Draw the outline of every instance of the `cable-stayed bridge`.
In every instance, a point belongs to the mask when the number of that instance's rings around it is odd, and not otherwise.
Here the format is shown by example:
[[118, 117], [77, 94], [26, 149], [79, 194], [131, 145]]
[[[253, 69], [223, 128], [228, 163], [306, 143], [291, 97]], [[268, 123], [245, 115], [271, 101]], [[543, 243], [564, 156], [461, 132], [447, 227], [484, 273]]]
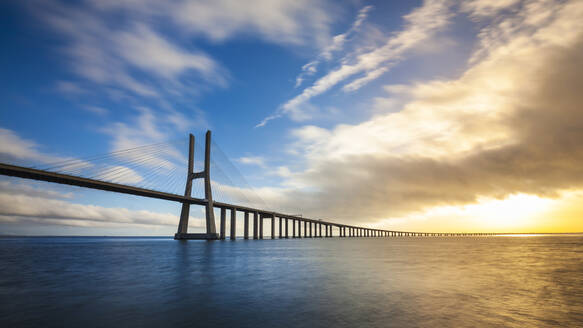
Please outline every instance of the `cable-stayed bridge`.
[[[174, 238], [179, 240], [192, 239], [214, 240], [227, 238], [227, 210], [229, 214], [229, 239], [236, 239], [237, 212], [243, 212], [243, 238], [264, 239], [264, 220], [270, 220], [271, 238], [283, 238], [340, 237], [378, 237], [421, 236], [425, 237], [448, 236], [487, 236], [495, 233], [461, 233], [396, 231], [364, 227], [304, 217], [302, 215], [281, 213], [268, 208], [264, 201], [255, 193], [217, 144], [211, 141], [211, 132], [206, 132], [203, 163], [196, 163], [194, 155], [196, 149], [202, 150], [191, 133], [188, 142], [188, 159], [176, 147], [182, 146], [183, 140], [177, 140], [115, 151], [110, 153], [80, 158], [64, 159], [48, 164], [36, 166], [23, 166], [0, 163], [0, 174], [10, 176], [76, 186], [177, 202], [181, 203], [182, 207], [177, 232]], [[188, 233], [191, 205], [203, 206], [205, 210], [205, 233]], [[220, 210], [219, 230], [216, 229], [215, 216], [215, 208]], [[211, 146], [214, 154], [224, 165], [219, 165], [211, 157]], [[195, 171], [195, 167], [202, 167], [201, 171]], [[275, 229], [277, 225], [278, 229], [277, 235]], [[180, 163], [187, 163], [186, 167]]]

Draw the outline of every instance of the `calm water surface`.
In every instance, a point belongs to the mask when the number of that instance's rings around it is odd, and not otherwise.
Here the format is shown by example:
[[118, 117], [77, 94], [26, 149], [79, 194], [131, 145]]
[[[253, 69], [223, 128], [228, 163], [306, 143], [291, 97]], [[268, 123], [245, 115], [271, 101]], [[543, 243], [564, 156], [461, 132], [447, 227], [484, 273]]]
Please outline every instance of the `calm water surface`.
[[162, 326], [187, 327], [225, 326], [238, 327], [568, 327], [583, 327], [583, 236], [538, 236], [534, 237], [428, 238], [350, 238], [205, 242], [199, 241], [179, 242], [166, 238], [0, 238], [0, 327], [34, 327], [158, 327]]

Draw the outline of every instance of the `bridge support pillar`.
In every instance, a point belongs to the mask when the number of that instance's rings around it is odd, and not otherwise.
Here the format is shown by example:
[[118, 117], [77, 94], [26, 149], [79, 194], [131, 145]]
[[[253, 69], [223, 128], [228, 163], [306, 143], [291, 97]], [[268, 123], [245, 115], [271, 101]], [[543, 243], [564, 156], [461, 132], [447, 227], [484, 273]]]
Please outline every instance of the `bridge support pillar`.
[[289, 238], [288, 232], [289, 230], [288, 226], [289, 226], [288, 218], [285, 218], [285, 238]]
[[275, 217], [276, 216], [272, 215], [271, 220], [271, 239], [275, 239]]
[[292, 238], [296, 238], [296, 220], [294, 219], [291, 220], [292, 224]]
[[236, 210], [235, 208], [231, 208], [230, 212], [231, 212], [230, 231], [230, 238], [231, 240], [235, 240], [236, 238]]
[[261, 213], [259, 216], [259, 239], [263, 239], [263, 223], [264, 217]]
[[301, 223], [303, 223], [299, 220], [295, 220], [297, 221], [297, 229], [298, 231], [297, 236], [298, 238], [302, 238], [301, 229]]
[[308, 236], [308, 230], [307, 226], [308, 222], [307, 221], [303, 221], [304, 223], [304, 237], [307, 238]]
[[279, 237], [281, 240], [282, 236], [282, 221], [283, 221], [282, 217], [279, 217]]
[[318, 237], [321, 238], [322, 236], [322, 224], [320, 223], [318, 223]]
[[227, 224], [227, 211], [225, 208], [221, 208], [221, 222], [220, 233], [220, 237], [218, 237], [222, 240], [225, 239], [225, 231], [226, 229], [225, 225]]
[[253, 239], [258, 239], [258, 230], [259, 228], [258, 223], [259, 225], [258, 219], [258, 214], [259, 213], [255, 212], [253, 214]]
[[245, 211], [244, 214], [244, 239], [249, 239], [249, 212]]
[[223, 240], [225, 239], [225, 235], [226, 229], [225, 224], [226, 226], [226, 210], [225, 208], [221, 208], [220, 211], [220, 239]]

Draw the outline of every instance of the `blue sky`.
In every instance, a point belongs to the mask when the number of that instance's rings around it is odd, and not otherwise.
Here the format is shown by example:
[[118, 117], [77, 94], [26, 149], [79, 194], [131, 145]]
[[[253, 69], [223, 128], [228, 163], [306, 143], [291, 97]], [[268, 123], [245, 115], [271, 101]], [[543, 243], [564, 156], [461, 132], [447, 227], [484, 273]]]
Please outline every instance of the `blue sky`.
[[[542, 78], [534, 84], [532, 76], [546, 76], [542, 69], [577, 47], [581, 26], [573, 16], [582, 7], [578, 1], [558, 1], [306, 1], [96, 1], [5, 1], [0, 4], [0, 40], [4, 46], [0, 56], [0, 127], [2, 131], [2, 159], [14, 162], [48, 162], [55, 158], [82, 157], [184, 137], [191, 131], [199, 137], [210, 128], [215, 140], [265, 201], [273, 208], [347, 222], [394, 228], [428, 230], [463, 226], [465, 230], [499, 228], [475, 218], [470, 207], [521, 197], [545, 198], [552, 194], [555, 209], [578, 198], [579, 185], [562, 182], [577, 173], [568, 170], [550, 183], [533, 172], [524, 174], [535, 183], [508, 182], [514, 170], [499, 171], [497, 166], [478, 169], [472, 156], [490, 156], [493, 149], [509, 151], [506, 147], [531, 144], [530, 136], [510, 125], [507, 117], [523, 115], [516, 105], [547, 82]], [[8, 233], [60, 232], [90, 234], [170, 234], [178, 206], [51, 185], [5, 179], [4, 189], [15, 195], [24, 186], [61, 193], [58, 198], [40, 197], [36, 201], [58, 204], [100, 207], [102, 221], [80, 222], [78, 216], [62, 213], [29, 212], [5, 205], [3, 226]], [[123, 209], [131, 211], [147, 210], [152, 224], [100, 224]], [[354, 198], [369, 209], [361, 213], [346, 205]], [[492, 183], [467, 187], [466, 179], [486, 179]], [[522, 229], [526, 223], [522, 223], [502, 228]], [[436, 184], [445, 186], [442, 192], [431, 191]], [[540, 160], [525, 156], [524, 161]]]

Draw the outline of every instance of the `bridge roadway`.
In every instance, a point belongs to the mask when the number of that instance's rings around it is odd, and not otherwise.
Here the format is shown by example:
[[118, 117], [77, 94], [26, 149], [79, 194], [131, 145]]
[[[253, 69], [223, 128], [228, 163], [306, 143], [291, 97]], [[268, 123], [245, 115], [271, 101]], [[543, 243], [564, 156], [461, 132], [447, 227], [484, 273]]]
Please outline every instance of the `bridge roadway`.
[[[312, 237], [322, 237], [322, 226], [325, 231], [324, 237], [333, 237], [332, 230], [335, 226], [338, 230], [338, 237], [381, 237], [414, 236], [436, 237], [441, 236], [480, 236], [499, 235], [499, 233], [438, 233], [397, 231], [368, 228], [342, 224], [321, 220], [312, 219], [249, 207], [214, 201], [212, 206], [220, 209], [220, 239], [226, 239], [226, 211], [230, 210], [230, 239], [235, 239], [236, 229], [236, 211], [244, 212], [244, 238], [249, 239], [249, 214], [253, 213], [253, 239], [263, 239], [263, 219], [271, 219], [271, 238], [275, 238], [275, 218], [279, 218], [279, 238], [302, 238], [302, 222], [303, 224], [303, 238]], [[204, 199], [190, 197], [120, 184], [41, 170], [0, 163], [0, 174], [10, 176], [69, 185], [152, 198], [191, 204], [206, 206], [208, 201]], [[293, 222], [290, 235], [289, 221]]]

